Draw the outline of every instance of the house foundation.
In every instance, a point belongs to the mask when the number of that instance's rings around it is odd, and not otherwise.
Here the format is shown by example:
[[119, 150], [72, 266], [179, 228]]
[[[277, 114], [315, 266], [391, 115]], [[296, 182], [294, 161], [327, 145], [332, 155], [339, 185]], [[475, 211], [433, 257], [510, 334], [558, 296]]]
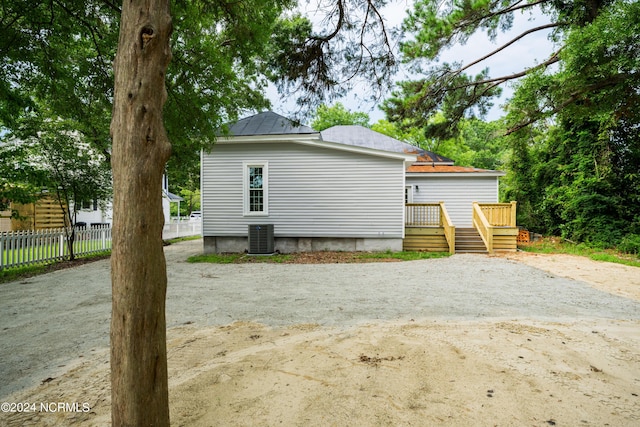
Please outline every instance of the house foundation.
[[[401, 238], [387, 238], [383, 239], [375, 238], [349, 238], [285, 237], [275, 237], [275, 251], [281, 253], [311, 252], [322, 251], [342, 251], [346, 252], [355, 251], [377, 252], [382, 251], [402, 251], [403, 241]], [[220, 253], [240, 253], [247, 252], [249, 248], [248, 238], [240, 236], [235, 237], [231, 236], [203, 236], [203, 250], [205, 254]]]

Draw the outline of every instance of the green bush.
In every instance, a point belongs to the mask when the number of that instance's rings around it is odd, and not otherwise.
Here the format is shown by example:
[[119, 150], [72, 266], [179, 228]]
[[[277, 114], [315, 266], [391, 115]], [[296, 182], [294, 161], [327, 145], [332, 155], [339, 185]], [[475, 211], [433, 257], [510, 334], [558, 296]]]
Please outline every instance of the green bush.
[[633, 254], [640, 255], [640, 234], [627, 234], [621, 241], [618, 246], [618, 250], [628, 253]]

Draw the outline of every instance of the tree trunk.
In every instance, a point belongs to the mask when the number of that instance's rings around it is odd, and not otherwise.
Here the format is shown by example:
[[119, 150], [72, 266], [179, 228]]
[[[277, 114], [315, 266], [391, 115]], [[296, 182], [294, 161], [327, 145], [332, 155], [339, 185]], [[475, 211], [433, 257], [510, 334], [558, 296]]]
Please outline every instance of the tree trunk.
[[114, 203], [113, 246], [111, 259], [112, 277], [111, 360], [112, 426], [169, 426], [165, 304], [167, 279], [162, 240], [163, 217], [161, 193], [162, 174], [170, 153], [170, 147], [163, 124], [162, 111], [166, 99], [165, 72], [171, 57], [169, 40], [172, 29], [169, 0], [129, 0], [123, 2], [118, 49], [114, 63], [115, 87], [111, 130]]

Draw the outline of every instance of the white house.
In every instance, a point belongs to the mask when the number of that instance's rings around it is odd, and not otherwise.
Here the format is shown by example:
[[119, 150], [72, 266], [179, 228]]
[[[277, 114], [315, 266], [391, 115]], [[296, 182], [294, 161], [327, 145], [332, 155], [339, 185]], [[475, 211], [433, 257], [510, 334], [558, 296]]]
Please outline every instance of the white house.
[[323, 140], [335, 141], [339, 143], [388, 151], [415, 154], [418, 159], [406, 168], [405, 189], [405, 203], [430, 203], [445, 202], [449, 216], [456, 227], [471, 227], [472, 221], [472, 213], [471, 206], [473, 202], [486, 203], [497, 203], [499, 198], [498, 187], [498, 178], [506, 174], [501, 171], [478, 169], [470, 167], [455, 166], [453, 160], [408, 144], [361, 126], [335, 126], [321, 132]]
[[[113, 214], [112, 203], [110, 200], [102, 203], [97, 200], [88, 200], [90, 201], [79, 202], [80, 206], [75, 206], [75, 213], [74, 224], [84, 224], [88, 226], [92, 224], [112, 224]], [[71, 208], [74, 213], [74, 207], [72, 204]]]
[[272, 112], [265, 112], [240, 120], [229, 128], [229, 136], [220, 137], [210, 152], [202, 152], [201, 180], [204, 252], [250, 252], [250, 239], [267, 238], [258, 231], [251, 237], [252, 230], [269, 229], [273, 234], [273, 250], [284, 252], [330, 250], [402, 250], [405, 228], [405, 202], [445, 202], [452, 207], [452, 217], [463, 226], [471, 221], [471, 201], [498, 202], [497, 179], [503, 173], [455, 167], [452, 161], [365, 128], [357, 126], [338, 126], [319, 132], [293, 122]]

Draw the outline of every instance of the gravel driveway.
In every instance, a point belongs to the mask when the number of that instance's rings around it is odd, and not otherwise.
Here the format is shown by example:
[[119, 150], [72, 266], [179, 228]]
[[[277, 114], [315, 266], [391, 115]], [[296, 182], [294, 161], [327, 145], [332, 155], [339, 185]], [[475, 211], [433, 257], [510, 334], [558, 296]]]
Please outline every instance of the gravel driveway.
[[[533, 319], [559, 321], [594, 319], [640, 320], [640, 303], [597, 290], [582, 282], [556, 277], [543, 271], [503, 258], [463, 254], [441, 259], [391, 263], [282, 265], [278, 264], [237, 264], [231, 265], [189, 264], [184, 261], [189, 256], [200, 252], [202, 243], [198, 240], [171, 245], [166, 248], [168, 270], [167, 325], [171, 327], [191, 322], [197, 325], [223, 325], [239, 320], [252, 321], [274, 326], [304, 323], [316, 323], [329, 326], [347, 326], [368, 322], [432, 318], [439, 320]], [[0, 285], [0, 398], [24, 388], [32, 386], [67, 369], [80, 359], [109, 346], [110, 293], [109, 261], [105, 260], [16, 282]]]

